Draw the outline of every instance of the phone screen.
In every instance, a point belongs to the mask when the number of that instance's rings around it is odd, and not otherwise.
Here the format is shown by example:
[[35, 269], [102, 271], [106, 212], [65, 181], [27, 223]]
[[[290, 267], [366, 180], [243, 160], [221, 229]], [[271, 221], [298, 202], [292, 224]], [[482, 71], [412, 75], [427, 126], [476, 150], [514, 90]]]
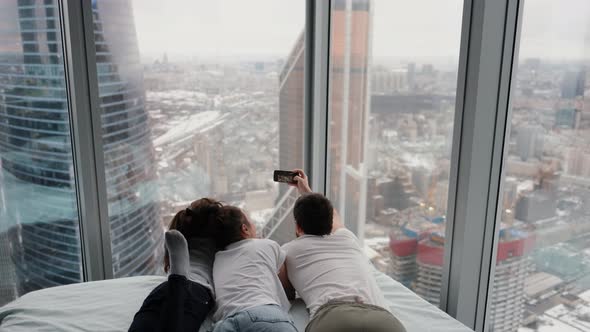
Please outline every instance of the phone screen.
[[296, 172], [287, 171], [275, 170], [274, 173], [273, 178], [275, 182], [291, 183], [295, 183], [294, 177], [298, 175]]

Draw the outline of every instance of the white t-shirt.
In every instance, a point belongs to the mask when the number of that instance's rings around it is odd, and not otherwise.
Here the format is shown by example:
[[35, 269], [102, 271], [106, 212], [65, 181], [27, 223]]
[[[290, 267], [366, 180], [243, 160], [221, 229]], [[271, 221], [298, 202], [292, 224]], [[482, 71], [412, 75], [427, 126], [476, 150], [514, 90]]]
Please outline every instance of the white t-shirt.
[[216, 251], [216, 246], [214, 240], [206, 238], [193, 238], [188, 240], [190, 266], [188, 279], [198, 283], [210, 290], [213, 296], [214, 294], [214, 290], [212, 273], [214, 260]]
[[307, 305], [312, 318], [318, 309], [329, 301], [339, 299], [348, 301], [359, 300], [364, 303], [375, 305], [388, 309], [386, 302], [371, 272], [370, 262], [363, 252], [355, 235], [347, 229], [337, 229], [333, 234], [324, 236], [304, 235], [284, 245], [283, 249], [287, 252], [287, 267], [289, 279], [294, 287]]
[[216, 309], [213, 317], [215, 321], [223, 319], [237, 312], [258, 306], [270, 304], [280, 305], [285, 311], [289, 311], [290, 305], [277, 274], [285, 260], [285, 253], [276, 242], [264, 239], [247, 239], [229, 245], [226, 249], [216, 254], [213, 270], [216, 298]]

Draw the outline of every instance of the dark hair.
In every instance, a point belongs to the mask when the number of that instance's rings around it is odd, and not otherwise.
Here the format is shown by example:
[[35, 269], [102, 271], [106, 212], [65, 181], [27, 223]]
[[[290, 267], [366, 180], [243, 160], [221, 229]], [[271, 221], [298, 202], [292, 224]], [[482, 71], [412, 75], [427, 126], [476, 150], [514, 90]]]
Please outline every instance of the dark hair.
[[[216, 224], [217, 218], [223, 206], [221, 202], [211, 198], [202, 198], [191, 203], [189, 207], [176, 213], [176, 214], [171, 221], [168, 228], [170, 230], [177, 230], [188, 240], [192, 238], [214, 238], [216, 231]], [[165, 252], [164, 261], [165, 271], [167, 272], [169, 268], [169, 260], [167, 251]]]
[[300, 196], [295, 203], [293, 212], [296, 223], [302, 229], [305, 234], [316, 235], [322, 236], [330, 234], [332, 230], [333, 220], [333, 207], [330, 201], [322, 195], [317, 193], [311, 193]]
[[223, 249], [229, 245], [244, 239], [242, 235], [242, 225], [250, 225], [245, 215], [241, 209], [233, 206], [223, 206], [217, 216], [217, 229], [215, 239], [218, 248]]
[[175, 229], [182, 233], [187, 240], [196, 237], [213, 237], [215, 234], [215, 221], [223, 206], [221, 202], [211, 198], [202, 198], [191, 203], [189, 207], [180, 211], [174, 216], [169, 225], [169, 230]]

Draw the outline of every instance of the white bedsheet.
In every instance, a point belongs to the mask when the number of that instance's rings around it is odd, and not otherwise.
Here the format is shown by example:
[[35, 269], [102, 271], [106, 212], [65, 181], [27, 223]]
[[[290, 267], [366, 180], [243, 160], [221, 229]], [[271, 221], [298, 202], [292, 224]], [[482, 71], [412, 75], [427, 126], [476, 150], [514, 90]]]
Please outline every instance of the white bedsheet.
[[[0, 309], [0, 332], [48, 331], [55, 332], [88, 331], [126, 331], [130, 325], [135, 312], [139, 309], [144, 299], [150, 291], [166, 278], [153, 276], [145, 276], [95, 282], [89, 282], [45, 289], [27, 294]], [[423, 300], [399, 283], [376, 271], [376, 277], [380, 286], [389, 302], [393, 313], [404, 325], [408, 331], [466, 332], [472, 331], [437, 308]], [[297, 301], [290, 311], [300, 332], [304, 331], [308, 316], [302, 301]], [[208, 327], [204, 324], [200, 331], [206, 331]]]

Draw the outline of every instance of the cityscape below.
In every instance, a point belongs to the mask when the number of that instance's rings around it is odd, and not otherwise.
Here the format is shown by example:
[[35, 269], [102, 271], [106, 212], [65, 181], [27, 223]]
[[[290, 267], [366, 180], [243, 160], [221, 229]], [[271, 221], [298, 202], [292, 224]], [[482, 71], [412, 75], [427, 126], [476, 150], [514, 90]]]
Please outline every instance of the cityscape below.
[[[281, 242], [294, 238], [289, 207], [293, 191], [272, 181], [273, 170], [303, 167], [304, 124], [304, 32], [293, 35], [293, 47], [282, 56], [216, 58], [201, 56], [172, 57], [165, 53], [148, 57], [138, 51], [135, 28], [122, 29], [116, 23], [133, 17], [130, 0], [101, 7], [101, 1], [93, 1], [110, 224], [115, 277], [163, 273], [163, 233], [174, 214], [197, 198], [209, 196], [243, 208], [263, 235]], [[356, 233], [376, 268], [396, 280], [432, 304], [440, 306], [457, 84], [458, 59], [432, 57], [428, 62], [372, 55], [369, 49], [372, 41], [370, 0], [346, 6], [335, 4], [332, 15], [332, 40], [341, 41], [331, 48], [327, 194], [342, 215], [347, 227]], [[590, 91], [590, 78], [586, 62], [519, 58], [511, 94], [510, 127], [505, 142], [497, 256], [488, 319], [490, 332], [549, 332], [590, 331], [590, 103], [584, 102]], [[4, 50], [0, 39], [0, 202], [0, 306], [32, 290], [82, 281], [81, 251], [64, 72], [60, 38], [29, 38], [27, 34], [42, 36], [48, 24], [56, 24], [53, 15], [27, 11], [14, 4], [12, 13], [0, 5], [0, 17], [16, 14], [21, 22], [36, 17], [43, 25], [23, 29], [15, 40], [21, 43], [21, 50]], [[49, 58], [25, 57], [23, 53], [49, 51]], [[31, 39], [38, 48], [30, 51]]]

